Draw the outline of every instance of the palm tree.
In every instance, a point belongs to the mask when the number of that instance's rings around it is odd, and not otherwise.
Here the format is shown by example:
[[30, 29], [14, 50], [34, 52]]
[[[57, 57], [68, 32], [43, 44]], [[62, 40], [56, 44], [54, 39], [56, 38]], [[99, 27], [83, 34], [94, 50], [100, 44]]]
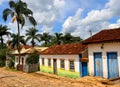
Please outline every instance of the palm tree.
[[0, 25], [0, 36], [1, 44], [1, 48], [3, 48], [3, 40], [4, 42], [3, 36], [6, 35], [8, 36], [10, 33], [8, 30], [10, 29], [5, 25], [4, 26]]
[[27, 4], [24, 2], [20, 0], [16, 2], [15, 2], [11, 0], [9, 2], [9, 7], [11, 8], [6, 8], [3, 12], [3, 17], [4, 21], [6, 21], [8, 16], [11, 15], [12, 19], [12, 22], [17, 21], [18, 33], [18, 45], [17, 49], [18, 47], [19, 57], [19, 62], [20, 60], [20, 25], [22, 29], [23, 25], [24, 27], [25, 22], [25, 18], [26, 16], [28, 20], [29, 18], [30, 23], [34, 25], [34, 26], [37, 25], [37, 24], [34, 18], [33, 17], [33, 12], [29, 9], [27, 8]]
[[65, 44], [74, 42], [73, 41], [73, 37], [70, 33], [66, 33], [63, 37], [63, 43]]
[[45, 47], [46, 47], [49, 42], [50, 44], [51, 38], [52, 36], [48, 34], [50, 33], [46, 33], [46, 32], [40, 35], [41, 42], [42, 41], [46, 42], [44, 43]]
[[35, 45], [35, 40], [40, 41], [39, 38], [39, 34], [37, 34], [38, 30], [34, 28], [30, 28], [29, 30], [26, 30], [26, 35], [27, 37], [26, 42], [29, 40], [31, 40], [31, 43], [34, 48]]
[[[11, 34], [12, 39], [13, 40], [9, 41], [9, 45], [11, 48], [15, 48], [18, 47], [19, 43], [18, 42], [18, 34]], [[20, 44], [26, 45], [24, 44], [26, 44], [24, 38], [24, 36], [20, 36], [19, 40], [20, 38]]]
[[62, 33], [55, 33], [54, 41], [55, 40], [54, 42], [58, 45], [60, 45], [62, 43], [63, 35]]

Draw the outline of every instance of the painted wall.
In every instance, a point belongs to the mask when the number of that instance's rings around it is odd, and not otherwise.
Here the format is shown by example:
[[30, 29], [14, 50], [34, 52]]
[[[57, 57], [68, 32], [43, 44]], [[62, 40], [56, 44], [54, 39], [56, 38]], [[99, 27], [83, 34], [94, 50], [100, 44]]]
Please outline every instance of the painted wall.
[[[20, 64], [22, 64], [22, 58], [24, 58], [23, 66], [24, 64], [25, 66], [25, 62], [28, 55], [24, 55], [26, 56], [21, 56], [20, 60]], [[15, 56], [15, 63], [14, 67], [17, 67], [17, 65], [19, 62], [19, 56]]]
[[108, 78], [108, 74], [107, 59], [107, 52], [117, 52], [118, 58], [118, 60], [119, 74], [120, 77], [120, 42], [113, 42], [109, 43], [104, 43], [103, 48], [102, 50], [101, 47], [103, 43], [95, 44], [89, 44], [88, 47], [89, 63], [89, 67], [88, 65], [89, 69], [89, 71], [91, 76], [94, 76], [94, 58], [93, 53], [96, 52], [102, 52], [102, 56], [103, 68], [103, 76], [104, 78]]
[[77, 55], [40, 55], [39, 62], [40, 60], [40, 65], [42, 65], [42, 61], [41, 58], [44, 58], [44, 62], [45, 64], [43, 65], [48, 66], [48, 58], [52, 59], [51, 60], [51, 67], [53, 67], [53, 59], [57, 59], [57, 68], [60, 68], [60, 59], [65, 59], [65, 70], [69, 70], [69, 61], [70, 59], [74, 60], [75, 68], [75, 72], [79, 72], [79, 56]]

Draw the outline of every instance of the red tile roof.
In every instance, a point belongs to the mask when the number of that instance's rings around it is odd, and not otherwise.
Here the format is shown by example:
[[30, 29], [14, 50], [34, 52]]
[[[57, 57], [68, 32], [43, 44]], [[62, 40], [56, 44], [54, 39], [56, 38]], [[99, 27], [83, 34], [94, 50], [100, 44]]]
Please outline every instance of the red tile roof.
[[111, 29], [103, 30], [99, 32], [91, 37], [90, 37], [87, 39], [83, 41], [83, 44], [98, 43], [103, 42], [119, 41], [120, 41], [120, 28], [115, 28], [117, 29]]
[[70, 44], [64, 44], [60, 45], [52, 46], [45, 50], [40, 53], [40, 54], [45, 55], [60, 55], [73, 54], [79, 54], [87, 48], [87, 46], [85, 45], [80, 44], [82, 43], [74, 43]]

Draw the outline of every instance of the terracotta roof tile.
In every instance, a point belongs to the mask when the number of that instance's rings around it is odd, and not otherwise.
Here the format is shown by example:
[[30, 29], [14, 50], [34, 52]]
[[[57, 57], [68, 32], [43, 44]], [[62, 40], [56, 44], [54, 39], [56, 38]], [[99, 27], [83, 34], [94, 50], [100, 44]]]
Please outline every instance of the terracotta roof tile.
[[117, 29], [111, 29], [103, 30], [99, 32], [91, 37], [90, 37], [87, 39], [83, 41], [83, 45], [84, 44], [96, 43], [105, 42], [116, 41], [120, 41], [120, 28], [115, 28]]
[[85, 45], [80, 44], [82, 43], [73, 43], [71, 44], [64, 44], [60, 45], [52, 46], [45, 50], [40, 53], [40, 54], [45, 55], [59, 55], [72, 54], [79, 54], [88, 47]]

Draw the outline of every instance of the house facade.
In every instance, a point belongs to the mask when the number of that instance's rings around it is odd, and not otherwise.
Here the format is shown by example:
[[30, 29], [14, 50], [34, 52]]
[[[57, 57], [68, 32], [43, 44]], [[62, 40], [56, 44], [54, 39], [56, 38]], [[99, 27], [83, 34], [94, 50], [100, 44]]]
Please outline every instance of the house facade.
[[24, 66], [28, 64], [26, 64], [26, 59], [28, 58], [29, 54], [36, 53], [38, 53], [48, 48], [46, 47], [34, 47], [26, 45], [27, 46], [21, 46], [20, 49], [20, 60], [19, 58], [19, 54], [17, 49], [14, 49], [11, 51], [9, 53], [15, 56], [15, 63], [14, 67], [18, 70], [24, 71]]
[[100, 76], [106, 78], [115, 78], [120, 77], [120, 28], [116, 28], [118, 29], [101, 30], [103, 31], [99, 32], [91, 37], [87, 39], [83, 42], [83, 44], [87, 44], [88, 46], [88, 55], [89, 61], [88, 65], [89, 69], [89, 72], [91, 76]]
[[81, 74], [81, 76], [86, 76], [87, 74], [87, 65], [88, 60], [83, 62], [85, 62], [85, 63], [84, 67], [86, 67], [86, 68], [83, 68], [85, 72], [83, 74], [81, 70], [82, 68], [82, 61], [79, 60], [82, 59], [84, 57], [83, 61], [85, 59], [87, 59], [87, 54], [86, 56], [87, 51], [87, 47], [86, 46], [81, 44], [82, 43], [75, 43], [73, 44], [69, 44], [59, 45], [53, 46], [41, 52], [40, 57], [40, 66], [43, 65], [41, 66], [45, 66], [53, 68], [54, 75], [55, 74], [59, 73], [58, 72], [58, 69], [66, 70], [68, 71], [77, 72]]

